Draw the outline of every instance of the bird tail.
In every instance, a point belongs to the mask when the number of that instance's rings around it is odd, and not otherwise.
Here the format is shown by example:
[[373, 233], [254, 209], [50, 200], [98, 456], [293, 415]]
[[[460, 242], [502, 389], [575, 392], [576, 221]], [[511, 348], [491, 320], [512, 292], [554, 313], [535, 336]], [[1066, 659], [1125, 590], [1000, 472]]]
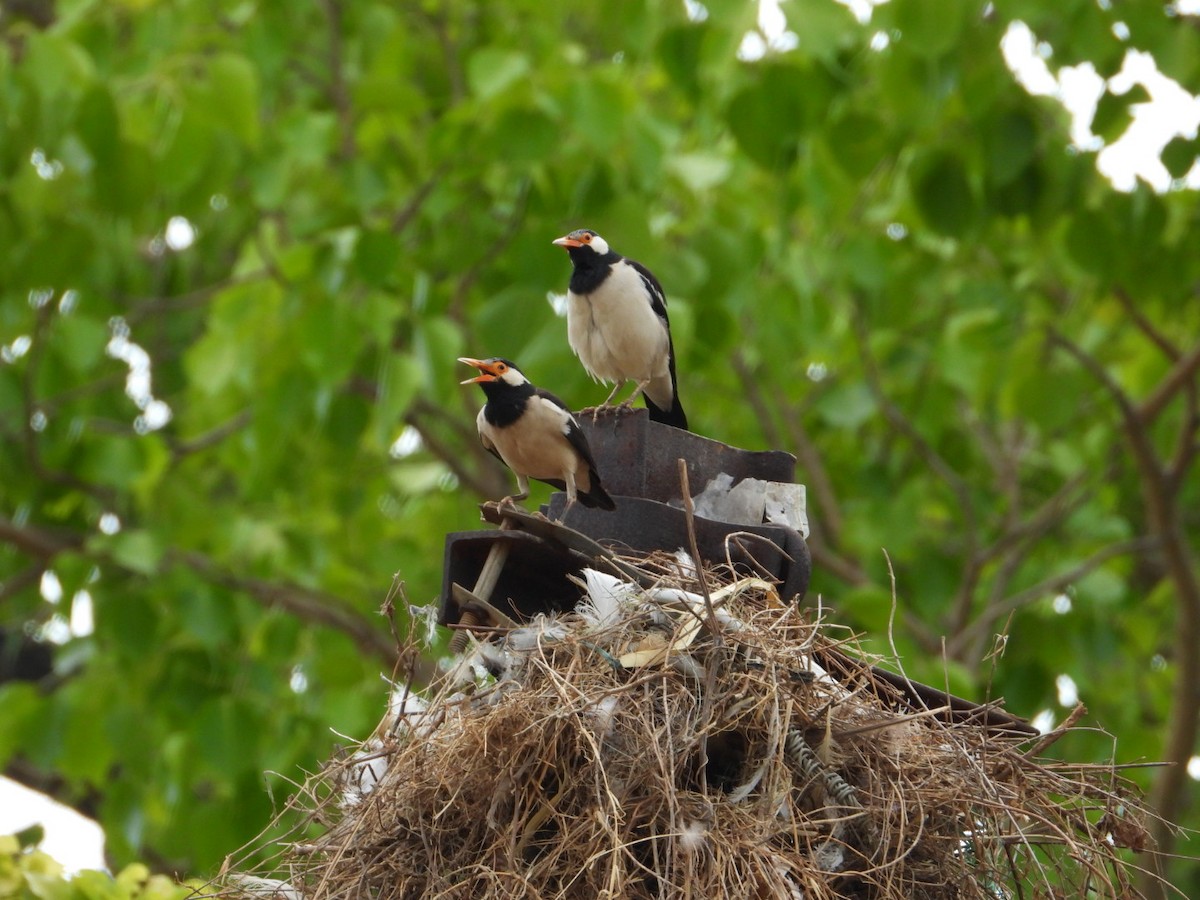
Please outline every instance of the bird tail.
[[577, 496], [579, 501], [586, 507], [603, 509], [611, 511], [616, 509], [615, 502], [602, 486], [598, 473], [593, 469], [590, 474], [591, 488], [586, 492], [579, 492]]
[[663, 409], [656, 405], [647, 394], [643, 393], [650, 420], [687, 431], [688, 427], [687, 417], [677, 396], [672, 396], [672, 404], [669, 409]]

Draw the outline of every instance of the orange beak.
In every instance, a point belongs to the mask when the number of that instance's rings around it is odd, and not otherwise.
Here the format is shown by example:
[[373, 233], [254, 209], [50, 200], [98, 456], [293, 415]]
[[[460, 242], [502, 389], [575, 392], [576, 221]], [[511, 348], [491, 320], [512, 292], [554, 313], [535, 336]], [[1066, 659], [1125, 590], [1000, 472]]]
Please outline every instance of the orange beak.
[[573, 238], [568, 235], [558, 238], [552, 242], [554, 245], [561, 246], [565, 248], [570, 248], [583, 246], [583, 242]]
[[492, 364], [486, 361], [472, 358], [463, 357], [458, 359], [459, 362], [472, 366], [480, 370], [481, 374], [475, 377], [461, 381], [460, 384], [464, 384], [490, 382], [497, 380], [498, 376]]

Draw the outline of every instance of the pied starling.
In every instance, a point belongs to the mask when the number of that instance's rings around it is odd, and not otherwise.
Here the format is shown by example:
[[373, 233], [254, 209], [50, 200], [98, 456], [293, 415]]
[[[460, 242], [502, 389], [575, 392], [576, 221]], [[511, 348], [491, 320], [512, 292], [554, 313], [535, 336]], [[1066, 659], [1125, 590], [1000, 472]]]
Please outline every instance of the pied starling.
[[480, 374], [461, 383], [479, 383], [487, 399], [477, 417], [477, 427], [483, 446], [513, 471], [517, 478], [519, 493], [503, 498], [501, 504], [524, 500], [529, 494], [529, 477], [566, 491], [568, 510], [578, 499], [584, 506], [612, 510], [616, 505], [604, 489], [586, 438], [573, 415], [557, 397], [532, 385], [511, 361], [496, 357], [487, 359], [459, 358], [461, 362], [479, 369]]
[[613, 251], [601, 236], [589, 229], [578, 229], [552, 242], [567, 249], [574, 268], [569, 284], [567, 312], [569, 344], [591, 377], [605, 383], [615, 382], [615, 387], [602, 406], [607, 408], [627, 380], [637, 381], [637, 387], [621, 406], [629, 407], [637, 393], [642, 391], [651, 420], [687, 430], [687, 420], [677, 394], [675, 357], [669, 326], [665, 293], [655, 276], [644, 266]]

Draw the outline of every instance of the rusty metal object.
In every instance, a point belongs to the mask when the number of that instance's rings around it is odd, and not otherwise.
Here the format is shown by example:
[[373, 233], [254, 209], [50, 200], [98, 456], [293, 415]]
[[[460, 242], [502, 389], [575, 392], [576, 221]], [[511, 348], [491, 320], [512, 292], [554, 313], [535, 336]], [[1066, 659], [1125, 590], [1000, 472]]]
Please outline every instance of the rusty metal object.
[[702, 436], [650, 421], [646, 409], [601, 411], [594, 423], [591, 413], [577, 415], [597, 463], [604, 486], [611, 495], [649, 499], [664, 503], [681, 500], [677, 463], [680, 458], [687, 460], [693, 493], [697, 493], [722, 472], [732, 475], [734, 483], [748, 477], [787, 483], [795, 480], [795, 456], [782, 451], [751, 451], [736, 448]]

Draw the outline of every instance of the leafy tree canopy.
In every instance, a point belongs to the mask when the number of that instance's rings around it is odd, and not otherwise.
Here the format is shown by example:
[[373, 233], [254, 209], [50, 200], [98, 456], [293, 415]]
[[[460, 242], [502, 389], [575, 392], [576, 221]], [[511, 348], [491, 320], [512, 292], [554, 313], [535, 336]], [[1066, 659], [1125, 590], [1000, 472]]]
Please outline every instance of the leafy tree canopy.
[[[571, 355], [549, 294], [564, 292], [570, 266], [549, 242], [588, 225], [651, 267], [669, 291], [682, 397], [698, 432], [742, 446], [795, 451], [809, 489], [816, 571], [812, 591], [885, 651], [893, 570], [899, 600], [893, 640], [911, 675], [970, 696], [1003, 694], [1020, 713], [1056, 707], [1055, 677], [1071, 677], [1095, 720], [1118, 738], [1118, 759], [1177, 762], [1152, 782], [1166, 815], [1200, 826], [1183, 764], [1196, 752], [1200, 589], [1197, 588], [1198, 203], [1193, 192], [1116, 191], [1069, 145], [1066, 114], [1054, 100], [1029, 96], [1007, 70], [998, 44], [1016, 20], [1053, 48], [1052, 66], [1089, 61], [1110, 77], [1130, 49], [1146, 50], [1191, 93], [1200, 89], [1200, 27], [1164, 4], [1097, 4], [1093, 0], [892, 0], [863, 24], [833, 0], [791, 0], [782, 5], [798, 46], [738, 59], [742, 38], [755, 27], [755, 6], [745, 0], [708, 0], [704, 5], [614, 0], [608, 4], [27, 0], [0, 11], [0, 758], [9, 774], [44, 788], [100, 818], [117, 864], [139, 857], [185, 873], [206, 871], [257, 831], [300, 768], [314, 766], [338, 739], [331, 731], [362, 737], [378, 719], [394, 659], [389, 623], [376, 613], [396, 572], [415, 604], [438, 591], [443, 534], [474, 526], [477, 504], [510, 484], [474, 435], [478, 393], [459, 387], [455, 357], [505, 355], [578, 408], [603, 398]], [[1120, 135], [1137, 95], [1105, 95], [1095, 128], [1104, 138]], [[1056, 751], [1093, 761], [1112, 756], [1112, 740], [1082, 734]], [[1163, 162], [1180, 177], [1196, 161], [1197, 142], [1182, 137], [1168, 146]]]

